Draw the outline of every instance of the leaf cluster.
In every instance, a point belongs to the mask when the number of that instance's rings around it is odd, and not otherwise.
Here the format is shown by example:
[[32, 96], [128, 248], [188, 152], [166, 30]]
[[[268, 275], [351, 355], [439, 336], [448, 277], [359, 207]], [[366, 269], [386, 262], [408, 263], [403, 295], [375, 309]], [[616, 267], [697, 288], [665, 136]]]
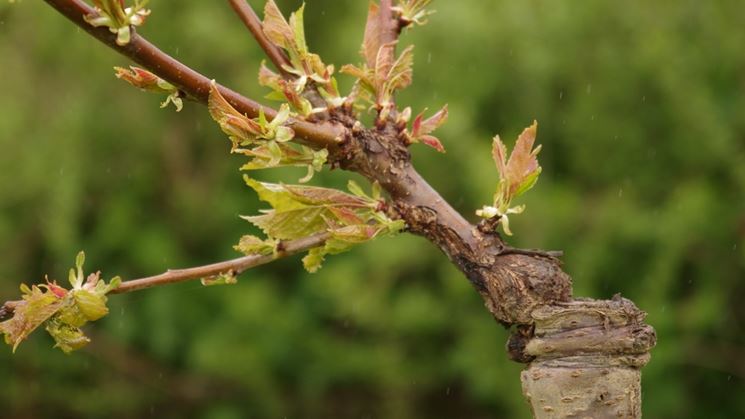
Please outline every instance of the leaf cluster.
[[236, 249], [247, 254], [259, 254], [274, 251], [280, 240], [290, 240], [325, 232], [329, 233], [330, 237], [323, 246], [312, 249], [303, 260], [305, 268], [314, 273], [321, 265], [326, 255], [340, 253], [349, 249], [354, 245], [368, 241], [380, 236], [394, 234], [402, 230], [404, 226], [403, 221], [390, 219], [383, 210], [385, 203], [382, 199], [379, 186], [374, 185], [372, 195], [368, 196], [356, 183], [350, 181], [348, 187], [351, 194], [333, 189], [300, 185], [290, 185], [260, 182], [245, 176], [246, 183], [258, 193], [260, 199], [270, 204], [273, 209], [262, 211], [261, 215], [241, 217], [260, 228], [268, 237], [266, 241], [253, 236], [244, 236]]
[[89, 24], [95, 27], [106, 26], [113, 33], [117, 34], [116, 44], [121, 45], [125, 45], [129, 43], [131, 36], [130, 26], [141, 26], [151, 11], [145, 7], [149, 0], [135, 0], [135, 4], [131, 7], [124, 7], [124, 0], [93, 0], [95, 8], [95, 14], [86, 15], [84, 18]]
[[334, 72], [334, 66], [324, 64], [319, 55], [310, 52], [306, 41], [304, 29], [304, 5], [290, 15], [289, 22], [285, 19], [274, 1], [270, 0], [266, 2], [264, 12], [263, 31], [270, 41], [287, 53], [291, 64], [282, 66], [283, 70], [296, 77], [287, 79], [272, 71], [263, 63], [259, 72], [259, 83], [263, 86], [272, 88], [273, 92], [266, 97], [272, 99], [286, 101], [292, 106], [294, 111], [306, 117], [313, 113], [325, 111], [326, 108], [314, 108], [309, 99], [303, 95], [312, 85], [323, 98], [328, 108], [335, 108], [344, 104], [345, 98], [340, 97], [336, 80], [332, 76]]
[[229, 137], [232, 144], [232, 152], [246, 155], [252, 159], [240, 169], [245, 170], [252, 170], [291, 166], [307, 167], [308, 173], [299, 181], [304, 182], [310, 181], [314, 173], [321, 170], [329, 153], [326, 149], [314, 150], [304, 145], [289, 143], [295, 136], [294, 130], [287, 125], [290, 115], [290, 109], [287, 104], [283, 104], [273, 119], [269, 121], [261, 109], [257, 118], [250, 118], [237, 111], [222, 95], [213, 82], [210, 93], [208, 104], [208, 108], [212, 117]]
[[499, 174], [499, 181], [492, 205], [486, 206], [476, 212], [480, 216], [486, 218], [499, 217], [504, 232], [508, 235], [512, 235], [509, 225], [508, 214], [519, 214], [524, 211], [525, 205], [511, 206], [513, 199], [525, 193], [535, 185], [542, 170], [536, 156], [540, 152], [541, 146], [533, 148], [537, 130], [537, 121], [520, 134], [510, 155], [507, 158], [507, 148], [498, 135], [494, 137], [492, 155]]
[[85, 254], [81, 251], [76, 258], [76, 268], [70, 270], [69, 277], [71, 289], [66, 289], [48, 280], [45, 284], [28, 286], [24, 284], [20, 286], [22, 300], [14, 303], [13, 317], [0, 323], [0, 332], [4, 334], [5, 342], [13, 347], [13, 351], [39, 326], [44, 325], [46, 330], [56, 342], [55, 346], [67, 353], [81, 348], [90, 342], [81, 329], [87, 322], [97, 320], [108, 314], [106, 294], [118, 287], [121, 282], [119, 277], [113, 278], [108, 284], [100, 279], [100, 272], [93, 273], [84, 278], [83, 269]]

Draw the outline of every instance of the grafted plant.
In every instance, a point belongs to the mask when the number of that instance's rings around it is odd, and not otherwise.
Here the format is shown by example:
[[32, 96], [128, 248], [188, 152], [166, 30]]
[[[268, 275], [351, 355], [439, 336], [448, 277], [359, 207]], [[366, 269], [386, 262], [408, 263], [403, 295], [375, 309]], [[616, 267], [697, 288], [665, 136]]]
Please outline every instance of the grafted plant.
[[[124, 0], [93, 0], [93, 8], [80, 0], [44, 0], [90, 34], [140, 66], [116, 67], [116, 76], [138, 88], [165, 96], [161, 108], [172, 102], [179, 111], [186, 101], [204, 104], [220, 129], [229, 137], [232, 152], [246, 156], [244, 180], [270, 208], [259, 214], [241, 217], [263, 231], [264, 237], [249, 235], [239, 238], [234, 248], [245, 256], [205, 266], [173, 270], [151, 277], [103, 282], [97, 272], [84, 279], [82, 251], [70, 276], [70, 290], [49, 279], [43, 285], [21, 286], [23, 299], [4, 303], [0, 330], [14, 350], [35, 329], [43, 325], [65, 353], [79, 348], [88, 342], [80, 327], [105, 315], [107, 295], [199, 278], [204, 285], [233, 284], [246, 269], [293, 254], [308, 251], [302, 262], [309, 272], [317, 272], [326, 256], [340, 253], [367, 241], [404, 232], [423, 236], [442, 250], [474, 286], [497, 321], [513, 330], [507, 349], [513, 360], [529, 364], [522, 376], [524, 391], [536, 417], [641, 417], [639, 372], [656, 340], [653, 329], [643, 323], [644, 313], [620, 296], [608, 302], [572, 298], [570, 277], [561, 269], [558, 252], [512, 248], [504, 241], [498, 229], [512, 236], [508, 216], [522, 213], [525, 207], [513, 201], [534, 186], [541, 172], [537, 157], [540, 147], [535, 147], [537, 122], [524, 129], [510, 154], [498, 136], [494, 138], [492, 152], [499, 178], [493, 199], [474, 213], [483, 219], [474, 225], [456, 211], [417, 173], [411, 162], [410, 147], [419, 142], [444, 153], [444, 143], [431, 134], [449, 117], [446, 105], [427, 118], [422, 110], [412, 121], [412, 109], [396, 104], [396, 93], [413, 82], [413, 46], [398, 47], [398, 37], [403, 30], [427, 23], [430, 0], [382, 0], [370, 3], [361, 49], [362, 63], [341, 65], [339, 72], [354, 78], [352, 91], [340, 92], [334, 69], [308, 48], [303, 21], [304, 5], [286, 19], [273, 0], [266, 1], [263, 22], [244, 0], [227, 0], [271, 61], [274, 71], [263, 61], [258, 67], [258, 82], [269, 90], [266, 98], [281, 102], [276, 110], [253, 101], [200, 74], [155, 47], [134, 31], [150, 13], [142, 0], [128, 6]], [[371, 182], [367, 189], [350, 180], [347, 191], [307, 185], [315, 173], [327, 167], [359, 173]], [[251, 176], [252, 171], [290, 166], [307, 167], [307, 174], [296, 185], [261, 182]], [[374, 113], [373, 126], [365, 126], [360, 116], [368, 111]]]

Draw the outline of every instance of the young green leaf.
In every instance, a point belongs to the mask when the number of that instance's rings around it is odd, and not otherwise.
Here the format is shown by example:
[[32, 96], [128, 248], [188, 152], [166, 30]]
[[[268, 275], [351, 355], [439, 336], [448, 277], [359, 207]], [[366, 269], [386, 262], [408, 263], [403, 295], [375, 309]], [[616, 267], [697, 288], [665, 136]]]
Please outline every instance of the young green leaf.
[[307, 147], [287, 143], [294, 139], [295, 132], [287, 124], [290, 117], [290, 110], [288, 104], [283, 104], [273, 119], [269, 122], [260, 108], [258, 118], [253, 119], [239, 113], [222, 95], [213, 81], [211, 88], [208, 103], [208, 108], [212, 117], [231, 140], [233, 153], [240, 153], [253, 158], [241, 169], [246, 170], [252, 170], [285, 166], [304, 166], [308, 167], [308, 173], [301, 181], [308, 181], [314, 173], [321, 170], [328, 154], [326, 150], [314, 151]]
[[329, 153], [326, 149], [314, 150], [308, 147], [301, 145], [270, 142], [270, 143], [249, 148], [234, 149], [233, 152], [244, 154], [252, 159], [242, 166], [240, 170], [255, 170], [288, 166], [307, 167], [307, 174], [299, 180], [302, 183], [309, 181], [312, 177], [314, 173], [321, 171]]
[[54, 315], [62, 307], [64, 297], [60, 297], [54, 293], [50, 291], [48, 286], [44, 285], [34, 285], [30, 288], [22, 284], [21, 289], [23, 293], [22, 300], [16, 306], [14, 310], [13, 317], [0, 323], [0, 330], [4, 335], [5, 343], [12, 346], [14, 352], [20, 343], [28, 337], [30, 333]]
[[344, 207], [352, 209], [370, 208], [371, 203], [367, 200], [332, 189], [306, 186], [273, 184], [256, 181], [246, 176], [245, 182], [258, 193], [261, 200], [269, 202], [274, 209], [266, 211], [262, 215], [242, 217], [263, 230], [270, 237], [280, 239], [296, 239], [326, 230], [327, 220], [337, 219], [335, 215], [329, 208], [336, 207]]
[[202, 278], [200, 281], [203, 286], [229, 285], [237, 284], [237, 277], [234, 271], [228, 271], [214, 276]]
[[265, 239], [263, 240], [258, 237], [251, 235], [244, 235], [239, 242], [234, 248], [238, 251], [246, 255], [268, 255], [274, 253], [279, 242], [279, 241], [271, 239]]
[[[312, 273], [320, 266], [326, 254], [333, 254], [349, 249], [352, 245], [368, 241], [380, 235], [395, 234], [405, 226], [401, 220], [392, 220], [380, 209], [383, 203], [379, 199], [380, 192], [374, 187], [373, 194], [377, 198], [371, 198], [354, 183], [350, 182], [351, 194], [332, 189], [299, 185], [286, 185], [261, 182], [245, 177], [246, 183], [258, 193], [261, 200], [268, 202], [272, 206], [272, 210], [266, 210], [259, 216], [242, 217], [262, 229], [269, 238], [269, 243], [276, 243], [276, 239], [295, 239], [323, 232], [330, 233], [331, 237], [324, 245], [311, 250], [304, 260], [304, 266]], [[245, 246], [239, 244], [237, 248], [247, 247], [251, 254], [258, 249], [267, 249], [262, 240], [252, 236], [247, 236]]]

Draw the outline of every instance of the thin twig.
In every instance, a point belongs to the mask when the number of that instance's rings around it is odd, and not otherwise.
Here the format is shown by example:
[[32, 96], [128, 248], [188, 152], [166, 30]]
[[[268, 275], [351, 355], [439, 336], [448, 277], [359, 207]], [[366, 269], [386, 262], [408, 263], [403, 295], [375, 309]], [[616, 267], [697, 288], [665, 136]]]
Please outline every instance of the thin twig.
[[246, 0], [228, 0], [235, 12], [251, 33], [260, 46], [279, 72], [285, 77], [293, 76], [282, 67], [285, 66], [291, 66], [290, 61], [286, 54], [270, 40], [265, 34], [263, 30], [263, 25], [261, 20], [250, 5]]
[[[134, 61], [180, 89], [193, 99], [206, 104], [208, 99], [211, 80], [165, 53], [134, 32], [133, 28], [130, 42], [124, 46], [116, 45], [116, 35], [111, 33], [106, 27], [93, 27], [84, 20], [84, 16], [95, 13], [93, 9], [81, 0], [44, 0], [51, 6], [75, 24], [111, 48]], [[328, 148], [332, 152], [344, 136], [344, 129], [330, 124], [317, 124], [299, 120], [292, 120], [292, 126], [297, 136], [314, 148]], [[261, 108], [269, 119], [274, 118], [276, 111], [247, 98], [232, 90], [218, 85], [220, 92], [237, 110], [251, 117], [257, 117]]]
[[122, 282], [120, 286], [110, 293], [114, 294], [126, 293], [157, 286], [176, 283], [229, 273], [233, 275], [238, 275], [249, 269], [269, 262], [323, 245], [329, 237], [329, 233], [320, 233], [315, 235], [280, 243], [278, 252], [268, 255], [251, 255], [212, 264], [190, 268], [169, 270], [161, 274]]

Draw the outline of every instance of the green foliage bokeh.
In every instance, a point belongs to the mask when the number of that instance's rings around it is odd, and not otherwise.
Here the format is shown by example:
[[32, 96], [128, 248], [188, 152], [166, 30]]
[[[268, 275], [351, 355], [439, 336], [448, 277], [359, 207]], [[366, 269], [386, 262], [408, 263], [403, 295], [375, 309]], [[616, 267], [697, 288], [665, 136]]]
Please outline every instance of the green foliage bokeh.
[[[486, 1], [436, 1], [429, 25], [406, 33], [401, 42], [416, 44], [415, 83], [398, 98], [416, 110], [450, 104], [450, 121], [437, 132], [448, 152], [444, 155], [414, 145], [415, 162], [429, 181], [459, 210], [468, 215], [491, 199], [497, 176], [488, 150], [496, 132], [511, 145], [519, 131], [537, 118], [543, 173], [537, 187], [522, 199], [528, 211], [512, 220], [515, 245], [565, 250], [565, 269], [573, 276], [576, 295], [607, 299], [618, 291], [648, 312], [660, 340], [643, 375], [646, 418], [745, 418], [745, 186], [745, 36], [741, 2]], [[38, 332], [13, 354], [0, 347], [0, 416], [12, 418], [149, 417], [176, 418], [529, 418], [519, 385], [520, 366], [507, 360], [503, 346], [508, 333], [494, 322], [465, 278], [428, 242], [412, 236], [377, 241], [331, 258], [318, 274], [306, 274], [297, 257], [247, 272], [235, 286], [205, 288], [193, 283], [113, 297], [109, 316], [88, 328], [94, 341], [87, 350], [67, 357], [52, 347], [49, 337]], [[85, 249], [90, 267], [128, 278], [235, 257], [231, 246], [251, 228], [237, 217], [262, 207], [237, 173], [242, 158], [229, 155], [229, 144], [203, 107], [189, 102], [181, 113], [158, 109], [159, 97], [142, 93], [113, 78], [112, 66], [129, 63], [68, 23], [39, 0], [0, 4], [0, 301], [17, 298], [19, 282], [39, 282], [45, 273], [62, 280], [78, 249]], [[255, 81], [262, 54], [225, 2], [160, 0], [151, 2], [152, 16], [140, 32], [187, 64], [253, 98], [265, 94]], [[358, 62], [366, 2], [307, 1], [306, 24], [310, 47], [332, 64]], [[313, 184], [343, 185], [350, 174], [337, 171], [317, 175]], [[293, 181], [303, 172], [261, 173], [262, 178]], [[287, 12], [300, 4], [286, 1], [279, 4]]]

